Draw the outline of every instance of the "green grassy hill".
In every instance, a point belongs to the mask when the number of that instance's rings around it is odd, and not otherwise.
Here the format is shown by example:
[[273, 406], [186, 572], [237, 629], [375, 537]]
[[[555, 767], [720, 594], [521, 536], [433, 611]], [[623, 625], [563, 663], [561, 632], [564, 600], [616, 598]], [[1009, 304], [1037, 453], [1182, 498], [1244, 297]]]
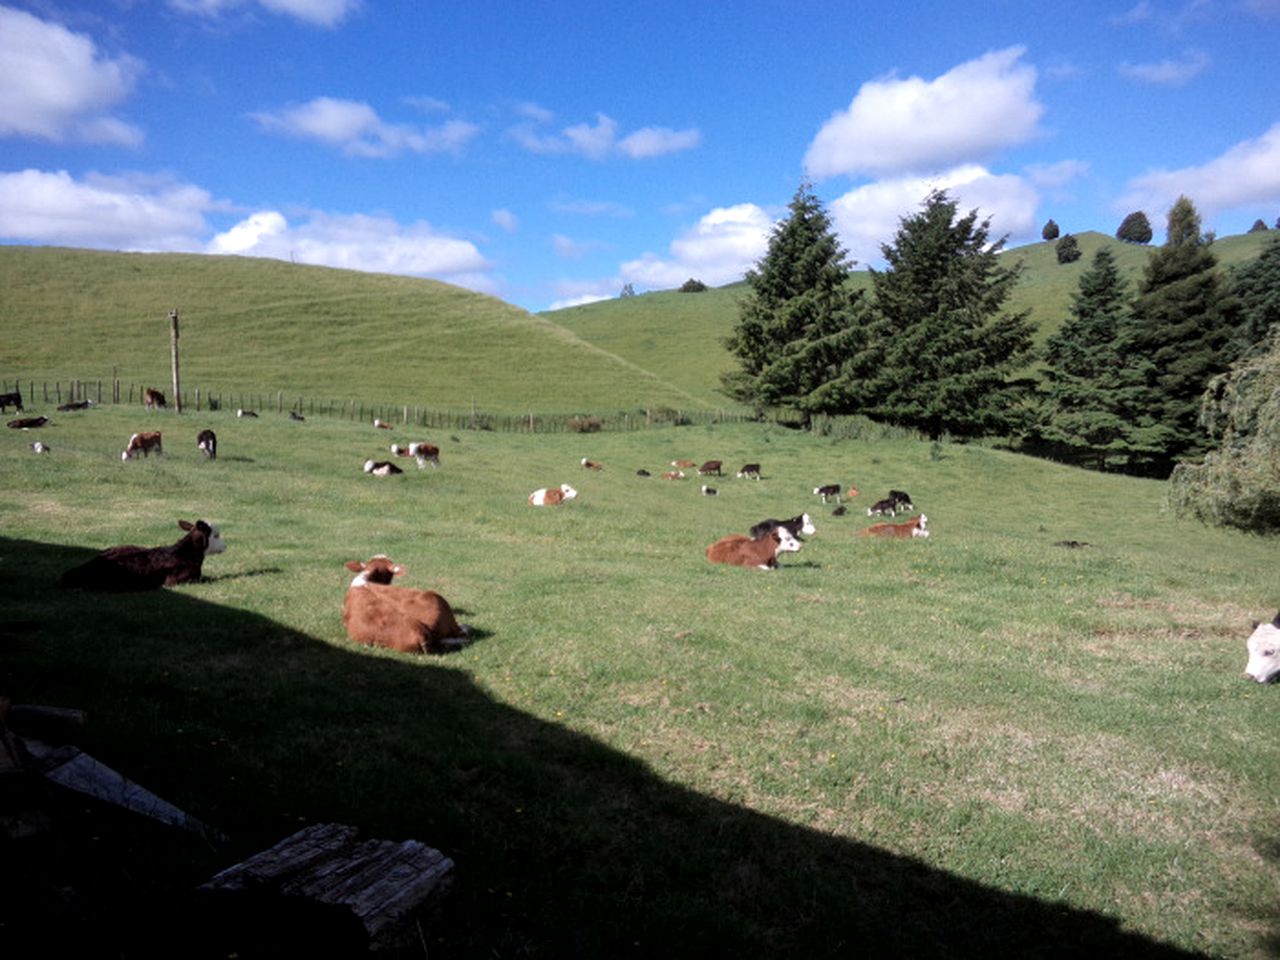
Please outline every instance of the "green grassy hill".
[[599, 412], [655, 406], [691, 407], [699, 402], [682, 388], [577, 337], [562, 326], [490, 297], [434, 281], [290, 264], [276, 260], [172, 254], [128, 254], [67, 249], [0, 246], [0, 327], [6, 332], [0, 351], [0, 378], [39, 381], [45, 379], [120, 380], [164, 388], [170, 383], [169, 310], [179, 309], [182, 385], [220, 391], [286, 391], [303, 397], [411, 404], [437, 409], [465, 409], [473, 404], [492, 412]]
[[[586, 341], [663, 376], [710, 403], [724, 402], [718, 391], [720, 373], [732, 368], [734, 361], [722, 345], [737, 320], [737, 301], [747, 290], [741, 282], [695, 295], [664, 291], [541, 313]], [[1007, 305], [1009, 311], [1028, 310], [1038, 329], [1037, 342], [1042, 344], [1068, 317], [1071, 298], [1098, 248], [1105, 245], [1114, 250], [1121, 273], [1135, 290], [1153, 247], [1127, 244], [1095, 231], [1076, 235], [1083, 256], [1073, 264], [1058, 264], [1054, 242], [1035, 243], [1007, 251], [1003, 256], [1023, 265], [1024, 272]], [[1273, 233], [1269, 231], [1222, 238], [1213, 245], [1221, 267], [1230, 267], [1255, 258]], [[870, 289], [870, 274], [858, 270], [851, 281], [859, 289]]]

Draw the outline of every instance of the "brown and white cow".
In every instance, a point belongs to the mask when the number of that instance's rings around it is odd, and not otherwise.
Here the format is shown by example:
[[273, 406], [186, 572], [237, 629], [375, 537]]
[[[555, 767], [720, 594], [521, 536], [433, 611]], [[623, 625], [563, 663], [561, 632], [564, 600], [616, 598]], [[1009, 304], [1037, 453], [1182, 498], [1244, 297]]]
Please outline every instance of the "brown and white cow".
[[101, 591], [138, 591], [198, 581], [202, 578], [202, 565], [206, 556], [223, 552], [226, 548], [218, 528], [201, 519], [193, 523], [180, 519], [177, 524], [186, 534], [173, 545], [152, 548], [129, 545], [108, 548], [87, 562], [64, 573], [59, 581], [62, 587]]
[[557, 505], [577, 497], [577, 490], [567, 484], [562, 484], [557, 488], [540, 488], [529, 495], [528, 500], [529, 504], [534, 506]]
[[801, 543], [784, 527], [779, 526], [759, 538], [753, 539], [740, 534], [732, 534], [722, 538], [705, 549], [709, 562], [728, 564], [769, 570], [778, 568], [778, 554], [785, 552], [795, 552], [801, 549]]
[[1280, 611], [1271, 623], [1255, 623], [1253, 632], [1247, 640], [1248, 660], [1245, 671], [1245, 676], [1259, 683], [1270, 683], [1280, 678]]
[[379, 554], [367, 562], [349, 561], [344, 566], [357, 574], [346, 591], [343, 609], [343, 620], [349, 637], [356, 643], [387, 648], [406, 653], [443, 653], [458, 649], [470, 642], [470, 628], [457, 622], [449, 603], [437, 593], [392, 585], [392, 581], [404, 573], [406, 568]]
[[216, 459], [217, 455], [217, 438], [215, 432], [210, 429], [206, 429], [199, 432], [197, 439], [197, 448], [209, 459]]
[[722, 476], [722, 461], [718, 460], [708, 460], [699, 467], [697, 471], [699, 475], [709, 475]]
[[7, 426], [12, 429], [20, 429], [25, 430], [43, 427], [49, 423], [49, 418], [42, 416], [19, 418], [7, 422]]
[[144, 406], [149, 409], [158, 408], [165, 408], [167, 404], [165, 396], [161, 391], [148, 387], [144, 388], [143, 395]]
[[373, 421], [373, 426], [378, 429], [385, 429], [389, 430], [394, 428], [393, 424], [383, 420], [376, 418]]
[[145, 431], [132, 434], [121, 456], [122, 461], [127, 461], [134, 458], [140, 453], [146, 458], [150, 452], [154, 450], [158, 455], [163, 453], [162, 446], [162, 434], [158, 431]]
[[858, 531], [858, 537], [910, 538], [914, 537], [923, 538], [928, 538], [930, 533], [927, 527], [927, 515], [920, 514], [905, 523], [879, 523]]
[[586, 469], [594, 471], [601, 471], [604, 469], [603, 464], [585, 457], [581, 459], [581, 465]]
[[395, 455], [401, 457], [413, 457], [417, 462], [419, 469], [423, 469], [429, 461], [435, 469], [439, 467], [439, 448], [435, 445], [423, 442], [414, 442], [407, 445], [391, 444], [390, 451]]
[[746, 478], [758, 480], [760, 479], [761, 468], [759, 463], [751, 463], [743, 465], [737, 473], [737, 478]]
[[681, 459], [677, 460], [673, 460], [670, 465], [679, 469], [691, 469], [695, 467], [695, 461], [688, 459]]

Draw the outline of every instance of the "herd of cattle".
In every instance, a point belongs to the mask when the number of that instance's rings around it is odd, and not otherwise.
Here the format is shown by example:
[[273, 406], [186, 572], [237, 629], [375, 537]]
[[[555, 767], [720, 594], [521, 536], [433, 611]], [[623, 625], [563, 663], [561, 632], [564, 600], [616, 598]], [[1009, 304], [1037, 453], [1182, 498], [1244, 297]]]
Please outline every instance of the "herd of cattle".
[[[433, 591], [422, 591], [392, 584], [406, 569], [380, 554], [365, 562], [349, 561], [344, 565], [356, 574], [344, 596], [343, 622], [353, 642], [405, 652], [445, 653], [469, 643], [472, 629], [458, 622], [446, 599]], [[138, 591], [201, 581], [204, 558], [226, 550], [218, 528], [204, 520], [177, 521], [184, 534], [175, 544], [156, 547], [125, 545], [108, 548], [85, 563], [66, 571], [58, 582], [65, 588], [105, 591]], [[705, 549], [709, 562], [770, 570], [777, 569], [780, 554], [800, 551], [805, 537], [817, 532], [809, 513], [783, 520], [767, 519], [751, 527], [747, 534], [729, 533]], [[1271, 623], [1255, 623], [1247, 642], [1246, 678], [1265, 684], [1280, 679], [1280, 611]], [[858, 530], [858, 537], [928, 538], [928, 516], [919, 513], [902, 523], [879, 522]], [[390, 445], [394, 457], [415, 459], [418, 468], [440, 468], [439, 447], [423, 442]], [[906, 491], [893, 490], [867, 508], [867, 517], [915, 513], [915, 505]], [[163, 451], [161, 431], [140, 431], [131, 436], [120, 458], [125, 461]], [[688, 459], [674, 461], [660, 476], [668, 480], [684, 480], [685, 470], [696, 470], [699, 476], [724, 476], [722, 460], [708, 460], [699, 465]], [[531, 506], [555, 506], [577, 498], [579, 492], [568, 483], [533, 491], [527, 498]], [[824, 505], [835, 499], [834, 516], [848, 512], [841, 498], [859, 496], [858, 488], [826, 483], [812, 489]], [[206, 428], [197, 434], [197, 447], [209, 460], [217, 459], [217, 436]], [[369, 460], [364, 463], [364, 472], [383, 477], [404, 472], [394, 462]], [[44, 416], [7, 421], [11, 429], [35, 429], [50, 422]], [[20, 392], [0, 394], [0, 411], [11, 405], [24, 413]], [[760, 463], [746, 463], [736, 474], [737, 478], [760, 480]], [[143, 394], [146, 407], [164, 407], [166, 398], [159, 391], [149, 389]], [[603, 463], [583, 457], [580, 466], [595, 473], [604, 469]], [[91, 406], [90, 400], [62, 405], [58, 410], [82, 410]], [[41, 440], [30, 444], [35, 453], [47, 453], [50, 448]], [[258, 417], [254, 411], [238, 410], [237, 417]], [[374, 428], [391, 429], [392, 425], [375, 419]], [[652, 472], [641, 468], [636, 475], [648, 479]], [[712, 495], [718, 492], [704, 484], [702, 493]], [[294, 411], [292, 420], [304, 419]]]

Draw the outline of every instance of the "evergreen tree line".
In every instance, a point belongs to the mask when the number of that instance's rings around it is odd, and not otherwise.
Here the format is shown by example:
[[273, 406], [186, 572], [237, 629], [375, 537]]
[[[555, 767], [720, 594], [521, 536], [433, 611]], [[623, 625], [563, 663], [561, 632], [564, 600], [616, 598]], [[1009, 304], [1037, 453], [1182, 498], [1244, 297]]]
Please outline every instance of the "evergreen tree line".
[[[1136, 290], [1129, 289], [1110, 250], [1101, 248], [1081, 278], [1067, 321], [1037, 356], [1029, 314], [1004, 308], [1020, 272], [999, 258], [1007, 238], [992, 239], [989, 222], [973, 210], [963, 216], [945, 191], [932, 191], [917, 213], [902, 218], [893, 240], [881, 246], [886, 268], [871, 271], [871, 291], [851, 289], [851, 264], [826, 211], [805, 182], [790, 201], [789, 215], [775, 226], [765, 255], [746, 276], [748, 289], [727, 346], [739, 365], [722, 380], [731, 397], [758, 408], [787, 407], [804, 414], [857, 414], [920, 431], [932, 438], [1003, 437], [1027, 450], [1095, 467], [1165, 478], [1179, 462], [1199, 461], [1228, 441], [1237, 450], [1258, 439], [1271, 451], [1269, 489], [1280, 496], [1279, 437], [1276, 417], [1228, 426], [1207, 397], [1247, 391], [1267, 378], [1228, 379], [1241, 365], [1278, 363], [1280, 306], [1280, 237], [1268, 244], [1258, 259], [1230, 273], [1221, 270], [1192, 201], [1182, 196], [1169, 212], [1166, 244], [1152, 251]], [[1253, 463], [1255, 479], [1268, 473]], [[1233, 399], [1231, 411], [1247, 407]]]

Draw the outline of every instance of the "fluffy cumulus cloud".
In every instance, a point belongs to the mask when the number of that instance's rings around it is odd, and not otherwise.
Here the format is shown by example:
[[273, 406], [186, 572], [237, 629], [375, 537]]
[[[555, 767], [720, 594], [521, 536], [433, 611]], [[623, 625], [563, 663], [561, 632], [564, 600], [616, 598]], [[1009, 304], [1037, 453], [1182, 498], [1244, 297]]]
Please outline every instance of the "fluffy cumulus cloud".
[[129, 97], [144, 68], [142, 61], [127, 54], [113, 57], [103, 54], [91, 38], [13, 8], [0, 6], [0, 136], [30, 137], [57, 142], [76, 141], [134, 146], [143, 140], [140, 130], [113, 115], [110, 111]]
[[263, 130], [323, 143], [337, 148], [347, 155], [377, 158], [391, 157], [406, 152], [424, 154], [447, 153], [458, 155], [479, 132], [479, 127], [456, 118], [433, 128], [385, 122], [371, 106], [364, 102], [326, 97], [318, 97], [306, 103], [277, 112], [260, 112], [249, 115]]
[[594, 123], [580, 123], [552, 131], [546, 129], [554, 115], [535, 104], [524, 104], [519, 111], [523, 119], [509, 131], [514, 140], [530, 152], [542, 155], [574, 154], [597, 160], [618, 156], [634, 159], [645, 159], [694, 149], [701, 143], [701, 132], [695, 128], [676, 130], [664, 127], [645, 127], [622, 136], [619, 122], [602, 113], [597, 113]]
[[884, 180], [861, 186], [830, 203], [832, 219], [840, 238], [852, 257], [861, 265], [878, 265], [882, 260], [881, 245], [892, 241], [902, 218], [915, 213], [932, 190], [945, 190], [956, 203], [961, 214], [977, 208], [981, 220], [990, 217], [992, 240], [1008, 234], [1013, 239], [1031, 239], [1034, 235], [1038, 193], [1026, 180], [1015, 175], [997, 175], [978, 165], [964, 165], [932, 178], [910, 177]]
[[671, 242], [669, 257], [648, 254], [622, 264], [620, 270], [621, 280], [651, 289], [665, 289], [678, 286], [691, 277], [712, 286], [738, 281], [765, 253], [774, 221], [756, 204], [745, 203], [713, 210]]
[[276, 14], [292, 17], [298, 20], [318, 26], [334, 27], [359, 8], [361, 0], [169, 0], [169, 6], [178, 11], [209, 17], [216, 17], [234, 9], [257, 7]]
[[863, 84], [847, 109], [837, 113], [822, 127], [808, 149], [804, 165], [810, 176], [820, 179], [838, 175], [869, 176], [919, 174], [985, 159], [1036, 136], [1043, 107], [1035, 98], [1036, 70], [1022, 61], [1024, 47], [1010, 47], [961, 64], [934, 80], [892, 77]]
[[423, 221], [403, 226], [390, 217], [360, 214], [342, 215], [314, 212], [298, 223], [291, 223], [278, 210], [258, 211], [213, 238], [207, 246], [208, 252], [259, 256], [348, 269], [429, 277], [492, 293], [495, 285], [490, 274], [492, 266], [471, 241], [439, 233]]
[[1280, 203], [1280, 123], [1276, 123], [1259, 137], [1236, 144], [1219, 156], [1201, 165], [1172, 170], [1154, 170], [1131, 180], [1116, 206], [1117, 211], [1144, 210], [1157, 216], [1168, 210], [1180, 194], [1190, 198], [1204, 217], [1241, 208], [1274, 206]]
[[196, 250], [207, 231], [205, 215], [217, 206], [204, 189], [163, 178], [89, 176], [78, 181], [65, 171], [49, 172], [31, 169], [0, 174], [0, 237], [14, 241], [144, 251]]

